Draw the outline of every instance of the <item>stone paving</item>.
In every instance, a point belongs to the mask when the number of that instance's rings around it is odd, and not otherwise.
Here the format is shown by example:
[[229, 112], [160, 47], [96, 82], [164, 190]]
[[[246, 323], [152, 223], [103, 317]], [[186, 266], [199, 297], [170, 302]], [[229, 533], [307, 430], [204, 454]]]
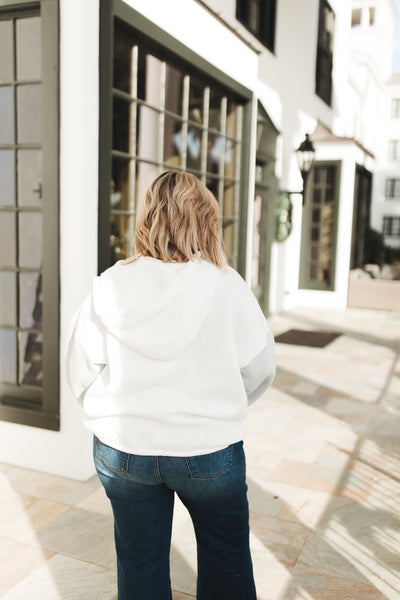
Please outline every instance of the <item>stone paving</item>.
[[[342, 332], [340, 336], [322, 349], [299, 345], [277, 343], [278, 371], [273, 387], [249, 411], [248, 431], [245, 442], [251, 515], [251, 545], [259, 600], [400, 600], [400, 314], [352, 309], [341, 311], [297, 309], [269, 319], [274, 335], [293, 329]], [[96, 478], [82, 483], [1, 464], [0, 473], [0, 596], [5, 600], [116, 600], [115, 567], [111, 511]], [[194, 600], [196, 583], [196, 553], [193, 529], [184, 507], [176, 502], [171, 557], [171, 566], [174, 600]]]

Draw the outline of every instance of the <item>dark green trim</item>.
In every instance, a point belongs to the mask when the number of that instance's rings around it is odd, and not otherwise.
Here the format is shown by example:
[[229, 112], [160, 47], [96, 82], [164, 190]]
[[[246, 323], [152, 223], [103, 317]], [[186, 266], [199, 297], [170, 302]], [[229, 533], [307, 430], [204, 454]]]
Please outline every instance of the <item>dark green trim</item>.
[[251, 101], [243, 106], [242, 138], [241, 161], [240, 184], [240, 196], [241, 200], [239, 210], [239, 239], [238, 246], [237, 269], [240, 274], [245, 277], [246, 271], [247, 249], [247, 228], [248, 216], [249, 194], [249, 163], [248, 158], [251, 154], [251, 138], [250, 134], [252, 125], [252, 103]]
[[113, 43], [113, 18], [111, 2], [100, 0], [99, 30], [99, 146], [99, 196], [98, 219], [98, 274], [102, 273], [110, 264], [110, 246], [111, 220], [110, 187], [112, 168], [112, 103]]
[[3, 421], [9, 422], [56, 431], [59, 431], [60, 427], [59, 414], [52, 412], [46, 412], [40, 409], [35, 410], [27, 406], [16, 406], [18, 405], [8, 406], [2, 404], [0, 407], [0, 419]]
[[331, 283], [328, 287], [325, 283], [318, 283], [310, 281], [308, 275], [310, 242], [312, 201], [313, 188], [312, 181], [313, 173], [311, 173], [308, 179], [305, 191], [306, 196], [303, 208], [300, 259], [299, 284], [299, 289], [303, 289], [319, 291], [335, 291], [336, 266], [337, 260], [337, 245], [338, 219], [340, 199], [340, 191], [341, 171], [342, 161], [321, 161], [314, 164], [314, 168], [323, 167], [336, 167], [335, 180], [335, 208], [333, 218], [332, 265]]
[[[135, 33], [140, 41], [141, 36], [148, 45], [150, 40], [154, 47], [159, 49], [162, 53], [165, 61], [169, 53], [173, 54], [174, 62], [179, 62], [179, 56], [182, 65], [190, 65], [192, 69], [194, 67], [204, 74], [208, 79], [212, 78], [229, 88], [242, 98], [250, 100], [252, 96], [252, 92], [248, 89], [218, 69], [211, 63], [200, 56], [133, 9], [121, 0], [112, 0], [113, 14], [118, 18], [136, 30]], [[103, 0], [101, 4], [109, 4]]]

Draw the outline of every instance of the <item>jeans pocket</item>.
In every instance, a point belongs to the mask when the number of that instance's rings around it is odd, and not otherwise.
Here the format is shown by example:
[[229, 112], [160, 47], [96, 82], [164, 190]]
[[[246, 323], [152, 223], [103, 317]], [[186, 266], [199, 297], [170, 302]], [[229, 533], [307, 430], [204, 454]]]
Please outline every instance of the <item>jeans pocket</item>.
[[231, 467], [233, 463], [233, 449], [234, 445], [233, 444], [223, 449], [206, 455], [186, 457], [185, 459], [191, 479], [202, 479], [209, 480], [216, 479], [219, 477]]
[[95, 462], [100, 461], [105, 468], [110, 471], [119, 474], [126, 474], [128, 470], [129, 460], [130, 455], [108, 446], [95, 437], [94, 442]]

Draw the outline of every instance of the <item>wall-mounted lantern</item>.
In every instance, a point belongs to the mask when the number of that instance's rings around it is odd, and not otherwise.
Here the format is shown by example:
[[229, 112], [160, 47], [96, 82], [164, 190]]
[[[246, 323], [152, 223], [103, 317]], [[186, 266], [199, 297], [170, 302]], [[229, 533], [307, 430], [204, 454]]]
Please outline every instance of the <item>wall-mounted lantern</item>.
[[299, 168], [303, 181], [303, 188], [302, 192], [303, 198], [303, 206], [305, 202], [305, 198], [306, 184], [309, 173], [311, 172], [314, 165], [315, 157], [315, 149], [312, 142], [309, 137], [309, 134], [306, 134], [305, 139], [299, 146], [296, 151], [296, 155]]

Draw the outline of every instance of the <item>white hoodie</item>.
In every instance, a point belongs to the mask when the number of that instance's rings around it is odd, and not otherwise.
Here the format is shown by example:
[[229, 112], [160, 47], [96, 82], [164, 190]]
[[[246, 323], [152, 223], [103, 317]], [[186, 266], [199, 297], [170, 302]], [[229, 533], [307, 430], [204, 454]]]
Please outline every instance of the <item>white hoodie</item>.
[[223, 271], [202, 259], [185, 263], [167, 263], [148, 257], [142, 257], [129, 264], [118, 263], [94, 279], [92, 291], [73, 318], [67, 361], [68, 380], [75, 395], [83, 404], [86, 425], [102, 442], [124, 452], [143, 455], [189, 456], [210, 453], [243, 439], [248, 405], [268, 388], [275, 374], [274, 342], [265, 318], [252, 292], [237, 272], [230, 268]]

